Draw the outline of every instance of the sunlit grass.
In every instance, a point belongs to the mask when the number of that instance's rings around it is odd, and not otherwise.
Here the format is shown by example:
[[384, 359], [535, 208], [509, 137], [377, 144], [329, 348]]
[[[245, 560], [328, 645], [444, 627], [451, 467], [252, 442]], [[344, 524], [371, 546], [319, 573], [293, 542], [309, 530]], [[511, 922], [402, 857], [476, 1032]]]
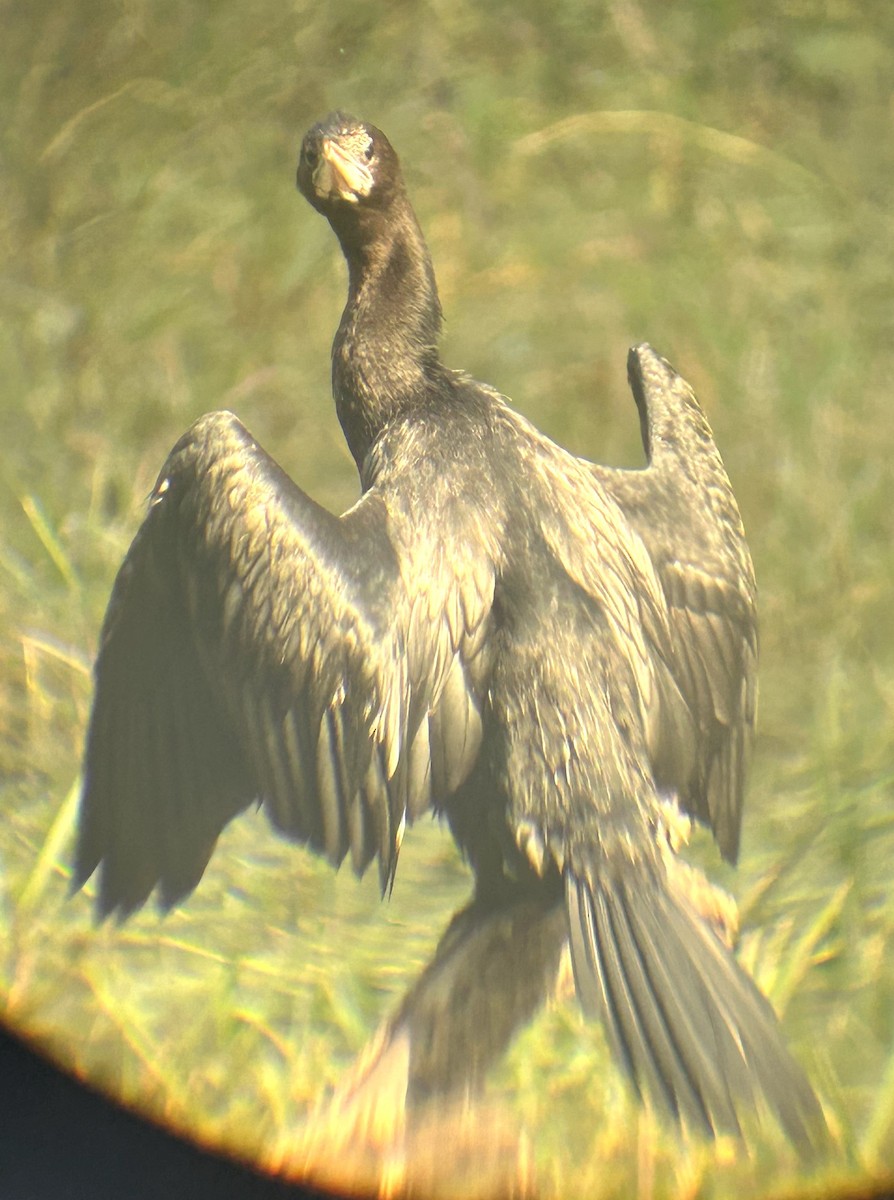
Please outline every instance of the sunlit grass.
[[[623, 375], [626, 346], [647, 337], [691, 379], [707, 409], [741, 500], [759, 575], [762, 634], [761, 718], [739, 871], [727, 871], [703, 845], [696, 851], [742, 904], [741, 957], [783, 1016], [788, 1040], [823, 1098], [837, 1150], [817, 1176], [823, 1187], [894, 1173], [894, 777], [890, 733], [894, 716], [894, 509], [892, 148], [890, 136], [891, 20], [843, 0], [833, 15], [794, 5], [756, 23], [735, 4], [516, 6], [399, 6], [386, 16], [358, 4], [308, 15], [300, 6], [223, 4], [201, 20], [187, 3], [121, 5], [112, 16], [70, 0], [43, 14], [7, 12], [0, 86], [6, 117], [0, 283], [3, 453], [0, 463], [0, 1008], [72, 1068], [162, 1118], [250, 1155], [281, 1154], [424, 964], [469, 882], [445, 832], [426, 820], [408, 834], [392, 899], [277, 840], [257, 813], [229, 828], [195, 896], [163, 919], [151, 907], [121, 927], [91, 923], [91, 890], [69, 898], [70, 847], [96, 640], [109, 589], [167, 449], [201, 411], [232, 407], [314, 497], [336, 511], [354, 500], [357, 483], [329, 402], [328, 348], [343, 298], [343, 268], [329, 230], [295, 197], [292, 178], [299, 132], [332, 106], [353, 108], [384, 126], [398, 146], [435, 258], [447, 320], [445, 357], [504, 390], [552, 436], [591, 458], [638, 463], [637, 424]], [[518, 1172], [532, 1172], [545, 1196], [813, 1195], [818, 1190], [768, 1124], [745, 1159], [728, 1145], [685, 1144], [643, 1114], [608, 1061], [601, 1032], [569, 1000], [549, 1006], [517, 1041], [490, 1088], [520, 1129]]]

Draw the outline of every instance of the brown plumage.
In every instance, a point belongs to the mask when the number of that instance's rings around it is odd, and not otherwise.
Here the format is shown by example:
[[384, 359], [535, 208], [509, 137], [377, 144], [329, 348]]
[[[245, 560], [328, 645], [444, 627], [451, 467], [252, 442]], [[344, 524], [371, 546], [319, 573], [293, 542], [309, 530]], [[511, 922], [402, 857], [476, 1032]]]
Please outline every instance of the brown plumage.
[[[391, 145], [376, 128], [335, 113], [304, 139], [298, 174], [302, 194], [330, 221], [349, 263], [349, 296], [333, 347], [333, 388], [339, 417], [360, 474], [362, 496], [338, 519], [301, 492], [229, 412], [205, 415], [178, 441], [160, 474], [147, 515], [116, 581], [102, 635], [87, 752], [75, 877], [79, 886], [99, 867], [99, 911], [127, 916], [157, 888], [162, 904], [173, 904], [197, 886], [222, 827], [245, 806], [260, 801], [277, 830], [360, 872], [376, 859], [384, 889], [393, 877], [405, 824], [429, 809], [444, 814], [476, 874], [476, 899], [458, 937], [445, 940], [433, 972], [456, 999], [475, 997], [474, 965], [483, 946], [530, 906], [546, 930], [563, 904], [578, 994], [585, 1010], [601, 1016], [620, 1059], [636, 1083], [676, 1117], [706, 1131], [740, 1131], [740, 1116], [760, 1095], [802, 1147], [822, 1136], [822, 1116], [809, 1085], [785, 1046], [773, 1012], [717, 933], [684, 870], [673, 870], [681, 813], [708, 823], [729, 860], [737, 854], [745, 770], [755, 713], [756, 622], [753, 572], [735, 500], [709, 429], [689, 387], [646, 345], [630, 351], [629, 370], [649, 463], [640, 471], [615, 471], [578, 459], [539, 433], [494, 391], [442, 365], [437, 350], [440, 310], [431, 263]], [[527, 991], [492, 1037], [481, 1059], [491, 1059], [532, 1006]], [[430, 1022], [425, 979], [397, 1023]], [[416, 1085], [430, 1095], [438, 1074], [421, 1056]], [[535, 979], [552, 970], [537, 936]]]

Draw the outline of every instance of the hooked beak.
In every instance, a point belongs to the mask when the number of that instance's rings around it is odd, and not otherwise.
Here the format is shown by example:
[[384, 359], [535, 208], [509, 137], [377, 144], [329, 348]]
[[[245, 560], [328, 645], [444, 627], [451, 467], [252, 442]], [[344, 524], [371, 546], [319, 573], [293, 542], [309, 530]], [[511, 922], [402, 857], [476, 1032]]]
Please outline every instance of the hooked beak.
[[314, 190], [321, 199], [337, 196], [344, 201], [355, 203], [361, 198], [368, 196], [373, 184], [373, 176], [367, 165], [344, 151], [340, 145], [331, 139], [323, 137], [321, 145], [319, 160], [312, 176]]

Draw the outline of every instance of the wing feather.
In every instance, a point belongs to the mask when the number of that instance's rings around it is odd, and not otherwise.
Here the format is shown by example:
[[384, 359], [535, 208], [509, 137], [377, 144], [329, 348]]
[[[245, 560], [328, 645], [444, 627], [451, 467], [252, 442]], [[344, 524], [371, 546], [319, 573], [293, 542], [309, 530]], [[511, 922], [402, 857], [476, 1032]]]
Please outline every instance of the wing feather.
[[338, 750], [338, 741], [335, 712], [331, 708], [326, 711], [320, 724], [317, 752], [317, 776], [320, 806], [323, 822], [323, 848], [333, 866], [339, 866], [346, 850], [346, 839], [341, 817], [347, 802]]
[[[372, 489], [339, 519], [306, 497], [228, 412], [201, 418], [173, 448], [150, 500], [149, 512], [118, 575], [103, 630], [87, 749], [74, 882], [78, 887], [100, 866], [99, 911], [125, 915], [145, 902], [156, 885], [163, 903], [174, 903], [196, 886], [226, 822], [254, 800], [262, 801], [274, 826], [339, 863], [349, 853], [358, 872], [377, 856], [383, 888], [392, 881], [404, 823], [462, 782], [478, 752], [484, 679], [481, 646], [493, 592], [493, 568], [442, 563], [437, 573], [416, 572], [399, 555], [413, 537], [393, 538], [395, 522], [414, 520], [380, 490]], [[466, 653], [477, 660], [473, 671], [466, 671]]]
[[[649, 347], [644, 345], [630, 351], [629, 375], [643, 426], [648, 465], [644, 470], [618, 470], [592, 464], [592, 475], [617, 504], [649, 552], [669, 606], [671, 643], [660, 648], [679, 690], [673, 702], [686, 704], [695, 727], [695, 756], [654, 764], [662, 786], [673, 788], [690, 814], [710, 824], [723, 854], [733, 862], [738, 853], [744, 785], [756, 714], [758, 636], [753, 568], [735, 498], [708, 423], [687, 383]], [[689, 778], [677, 778], [678, 762], [696, 763]], [[655, 727], [679, 725], [676, 715], [660, 714]]]

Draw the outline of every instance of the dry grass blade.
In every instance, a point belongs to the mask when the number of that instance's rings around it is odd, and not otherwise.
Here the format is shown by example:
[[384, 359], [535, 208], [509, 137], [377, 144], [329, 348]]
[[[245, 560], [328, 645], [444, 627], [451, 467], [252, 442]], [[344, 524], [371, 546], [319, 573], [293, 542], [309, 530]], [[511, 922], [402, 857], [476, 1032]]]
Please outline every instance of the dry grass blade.
[[29, 494], [21, 498], [21, 506], [35, 533], [51, 560], [70, 589], [74, 591], [79, 589], [80, 583], [74, 568], [59, 539], [42, 510], [38, 501]]
[[747, 166], [759, 166], [783, 173], [813, 187], [829, 188], [829, 182], [789, 158], [753, 140], [684, 118], [669, 112], [654, 110], [612, 110], [575, 114], [517, 140], [514, 147], [516, 153], [524, 158], [541, 153], [549, 147], [567, 141], [609, 134], [643, 134], [687, 142], [730, 163]]
[[46, 894], [48, 883], [55, 873], [60, 873], [68, 877], [70, 871], [61, 865], [73, 837], [80, 793], [81, 781], [79, 776], [72, 785], [59, 808], [58, 813], [49, 828], [33, 867], [16, 901], [16, 916], [19, 921], [32, 911]]
[[817, 948], [833, 927], [840, 914], [852, 887], [851, 881], [845, 880], [833, 893], [811, 922], [794, 942], [787, 947], [784, 961], [780, 963], [772, 993], [775, 1008], [780, 1014], [785, 1011], [792, 997], [798, 990], [814, 964]]
[[894, 1137], [894, 1044], [893, 1042], [888, 1055], [886, 1067], [875, 1096], [875, 1101], [868, 1126], [860, 1144], [861, 1156], [864, 1162], [874, 1171], [891, 1170], [889, 1151]]

